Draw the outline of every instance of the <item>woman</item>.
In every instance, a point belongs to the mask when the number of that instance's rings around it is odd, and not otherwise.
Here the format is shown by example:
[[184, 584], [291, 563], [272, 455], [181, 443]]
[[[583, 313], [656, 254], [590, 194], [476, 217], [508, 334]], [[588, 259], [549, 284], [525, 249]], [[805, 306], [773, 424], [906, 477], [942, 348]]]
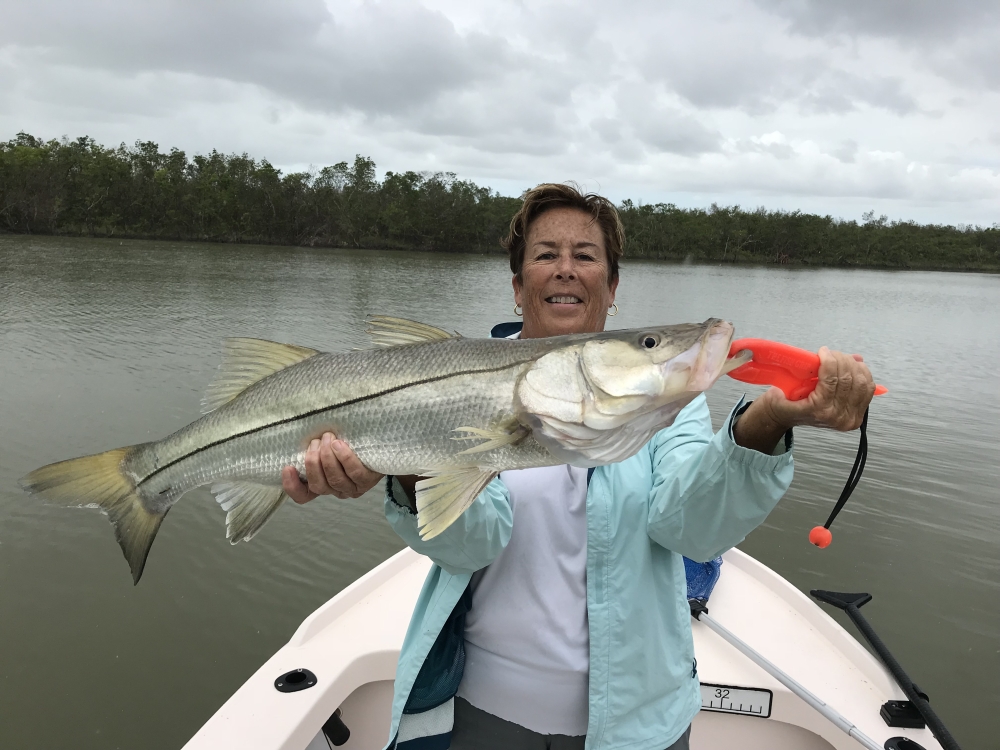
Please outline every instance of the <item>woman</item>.
[[[739, 404], [716, 435], [702, 394], [632, 459], [590, 470], [566, 466], [503, 472], [450, 529], [428, 542], [419, 539], [413, 507], [414, 476], [388, 479], [386, 516], [406, 543], [435, 561], [410, 622], [397, 670], [391, 737], [398, 750], [449, 747], [457, 749], [574, 748], [687, 749], [691, 721], [701, 706], [681, 555], [707, 561], [741, 541], [772, 509], [792, 481], [791, 427], [806, 424], [856, 430], [873, 395], [874, 381], [860, 359], [822, 348], [819, 386], [807, 400], [789, 403], [776, 388], [749, 404]], [[520, 337], [539, 337], [604, 330], [606, 316], [613, 313], [625, 233], [611, 202], [564, 185], [545, 184], [527, 193], [504, 244], [510, 255], [516, 313], [524, 315]], [[305, 483], [290, 466], [283, 477], [285, 491], [299, 503], [322, 494], [358, 497], [382, 477], [364, 467], [346, 444], [327, 434], [307, 452]], [[493, 335], [519, 335], [498, 325]]]

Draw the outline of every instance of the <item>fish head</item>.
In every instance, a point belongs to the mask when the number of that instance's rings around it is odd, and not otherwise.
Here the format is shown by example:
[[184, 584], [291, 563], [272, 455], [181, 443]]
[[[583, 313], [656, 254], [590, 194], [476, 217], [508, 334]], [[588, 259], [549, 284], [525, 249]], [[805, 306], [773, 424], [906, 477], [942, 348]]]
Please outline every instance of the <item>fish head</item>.
[[690, 393], [696, 394], [708, 389], [723, 372], [734, 330], [732, 324], [718, 319], [711, 319], [702, 324], [658, 327], [617, 332], [612, 335], [587, 342], [582, 348], [579, 365], [589, 387], [598, 414], [622, 414], [655, 408]]
[[621, 460], [634, 454], [655, 432], [671, 424], [679, 411], [728, 369], [727, 360], [734, 330], [731, 323], [718, 319], [710, 319], [701, 324], [665, 326], [565, 337], [567, 345], [553, 350], [537, 360], [518, 382], [514, 404], [519, 419], [533, 430], [537, 440], [564, 461], [577, 465], [594, 465]]

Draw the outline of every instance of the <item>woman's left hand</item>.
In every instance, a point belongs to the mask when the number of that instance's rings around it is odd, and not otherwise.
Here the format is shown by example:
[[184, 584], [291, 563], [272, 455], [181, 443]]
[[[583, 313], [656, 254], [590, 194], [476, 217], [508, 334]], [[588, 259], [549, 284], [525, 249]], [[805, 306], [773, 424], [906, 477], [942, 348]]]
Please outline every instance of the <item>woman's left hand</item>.
[[798, 401], [789, 401], [778, 387], [773, 387], [753, 402], [736, 423], [733, 434], [738, 445], [770, 454], [783, 434], [791, 427], [805, 425], [848, 431], [859, 428], [874, 394], [875, 382], [861, 355], [850, 355], [823, 347], [819, 349], [820, 365], [816, 388], [809, 396]]
[[760, 399], [773, 421], [787, 428], [802, 425], [823, 427], [841, 431], [850, 431], [860, 427], [865, 413], [874, 395], [875, 383], [870, 371], [860, 354], [850, 355], [823, 347], [819, 349], [820, 365], [816, 388], [805, 398], [798, 401], [789, 401], [779, 388], [772, 388]]

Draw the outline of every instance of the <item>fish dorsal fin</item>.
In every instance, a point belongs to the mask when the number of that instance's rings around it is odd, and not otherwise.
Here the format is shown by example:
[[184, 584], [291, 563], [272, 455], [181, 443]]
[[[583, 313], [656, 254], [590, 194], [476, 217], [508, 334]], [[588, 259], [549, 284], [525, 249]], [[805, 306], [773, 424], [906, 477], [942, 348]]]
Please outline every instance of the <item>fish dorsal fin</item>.
[[460, 338], [460, 334], [446, 331], [442, 329], [418, 322], [395, 317], [377, 315], [369, 317], [366, 332], [370, 334], [374, 345], [383, 347], [387, 347], [453, 338]]
[[223, 359], [215, 379], [209, 386], [202, 400], [202, 412], [206, 414], [229, 402], [252, 384], [278, 371], [307, 359], [318, 353], [315, 349], [252, 338], [230, 338], [225, 341]]

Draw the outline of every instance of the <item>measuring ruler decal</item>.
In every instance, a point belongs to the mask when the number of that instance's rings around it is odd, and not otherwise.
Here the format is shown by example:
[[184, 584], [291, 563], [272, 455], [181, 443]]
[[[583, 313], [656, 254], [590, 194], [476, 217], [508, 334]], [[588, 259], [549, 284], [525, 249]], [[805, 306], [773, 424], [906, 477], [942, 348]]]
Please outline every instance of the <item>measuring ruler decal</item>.
[[702, 710], [730, 713], [766, 718], [770, 716], [772, 699], [773, 695], [771, 690], [705, 683], [701, 683], [701, 706]]

